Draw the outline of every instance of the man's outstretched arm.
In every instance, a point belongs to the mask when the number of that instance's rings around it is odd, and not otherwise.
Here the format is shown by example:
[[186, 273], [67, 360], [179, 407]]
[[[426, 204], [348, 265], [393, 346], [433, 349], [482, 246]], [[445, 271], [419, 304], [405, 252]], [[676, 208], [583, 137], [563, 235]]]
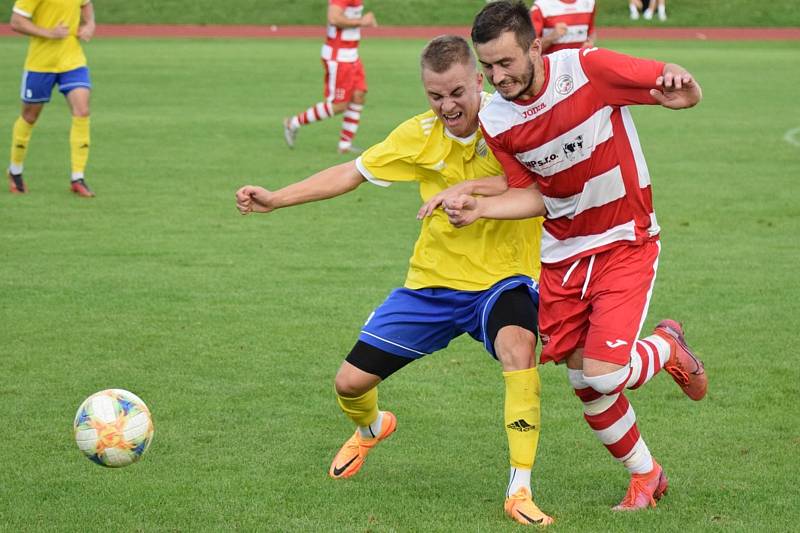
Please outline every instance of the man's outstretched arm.
[[502, 194], [478, 198], [471, 196], [463, 195], [456, 199], [448, 202], [443, 206], [451, 224], [457, 227], [462, 227], [470, 224], [479, 218], [507, 220], [523, 219], [546, 215], [546, 209], [541, 194], [535, 184], [525, 188], [511, 188]]
[[366, 180], [357, 169], [354, 160], [321, 171], [303, 180], [274, 191], [268, 190], [262, 187], [250, 185], [242, 186], [236, 193], [236, 204], [241, 214], [245, 215], [251, 213], [267, 213], [277, 209], [336, 197], [351, 191], [357, 187]]

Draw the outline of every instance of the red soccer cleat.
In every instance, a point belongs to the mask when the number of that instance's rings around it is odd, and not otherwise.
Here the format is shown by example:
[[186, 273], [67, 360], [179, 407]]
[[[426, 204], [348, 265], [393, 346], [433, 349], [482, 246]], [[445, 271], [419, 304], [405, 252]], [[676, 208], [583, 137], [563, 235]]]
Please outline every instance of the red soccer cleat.
[[673, 379], [691, 399], [696, 401], [700, 400], [706, 395], [708, 382], [703, 363], [691, 350], [686, 343], [682, 326], [679, 322], [669, 319], [660, 322], [653, 332], [666, 340], [671, 345], [671, 354], [664, 368], [673, 378]]
[[615, 511], [634, 511], [656, 506], [656, 501], [660, 499], [667, 491], [668, 485], [668, 481], [660, 465], [653, 459], [653, 469], [650, 473], [644, 474], [633, 474], [626, 494], [622, 501], [616, 506], [611, 509]]
[[75, 193], [79, 196], [88, 198], [95, 197], [95, 193], [90, 189], [88, 185], [83, 178], [71, 181], [71, 191]]
[[28, 191], [23, 180], [22, 174], [14, 174], [9, 170], [7, 174], [9, 185], [9, 189], [12, 194], [24, 194]]
[[329, 470], [329, 475], [335, 479], [341, 479], [350, 477], [358, 472], [363, 464], [367, 455], [375, 445], [389, 437], [396, 430], [397, 422], [395, 415], [388, 411], [384, 411], [380, 434], [375, 438], [368, 439], [361, 437], [359, 430], [357, 428], [354, 434], [345, 443], [334, 458]]

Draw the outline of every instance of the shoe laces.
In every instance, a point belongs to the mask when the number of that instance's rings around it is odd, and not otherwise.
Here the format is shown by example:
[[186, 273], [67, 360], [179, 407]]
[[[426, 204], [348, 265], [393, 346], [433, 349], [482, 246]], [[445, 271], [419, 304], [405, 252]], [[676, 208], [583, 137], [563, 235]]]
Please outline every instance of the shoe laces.
[[664, 369], [678, 382], [682, 385], [689, 385], [689, 374], [683, 369], [678, 361], [673, 365], [665, 366]]
[[641, 493], [644, 494], [648, 494], [648, 499], [649, 506], [655, 506], [655, 501], [652, 495], [647, 493], [649, 492], [647, 484], [647, 480], [639, 477], [632, 477], [632, 478], [625, 496], [620, 505], [624, 507], [633, 507], [636, 503], [637, 495]]

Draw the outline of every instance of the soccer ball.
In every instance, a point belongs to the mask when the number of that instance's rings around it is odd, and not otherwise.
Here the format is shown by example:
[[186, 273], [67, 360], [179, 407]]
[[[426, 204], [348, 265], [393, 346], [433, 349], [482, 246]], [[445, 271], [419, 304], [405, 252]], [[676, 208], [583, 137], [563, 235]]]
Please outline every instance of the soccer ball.
[[138, 461], [147, 450], [152, 441], [154, 429], [149, 409], [139, 397], [128, 391], [121, 389], [107, 389], [89, 396], [79, 407], [74, 420], [74, 436], [79, 449], [91, 460], [99, 465], [109, 467], [123, 467]]

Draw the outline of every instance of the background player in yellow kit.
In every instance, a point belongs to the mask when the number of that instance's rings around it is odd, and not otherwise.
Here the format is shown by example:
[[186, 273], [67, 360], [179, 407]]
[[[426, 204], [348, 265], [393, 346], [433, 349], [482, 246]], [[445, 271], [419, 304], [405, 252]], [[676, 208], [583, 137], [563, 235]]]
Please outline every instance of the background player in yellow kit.
[[[394, 413], [378, 410], [377, 385], [406, 364], [446, 347], [453, 338], [467, 332], [502, 364], [505, 387], [504, 425], [508, 436], [511, 469], [505, 504], [506, 513], [522, 524], [549, 524], [553, 520], [534, 505], [529, 483], [540, 431], [540, 383], [535, 361], [537, 322], [539, 255], [541, 220], [499, 221], [486, 220], [459, 230], [450, 225], [444, 211], [435, 208], [423, 221], [404, 287], [395, 289], [367, 320], [357, 342], [337, 373], [335, 387], [340, 408], [358, 427], [335, 457], [328, 473], [335, 478], [346, 478], [358, 472], [369, 450], [394, 432], [397, 422]], [[284, 207], [330, 198], [349, 192], [366, 181], [386, 187], [393, 182], [418, 181], [423, 202], [442, 200], [437, 194], [458, 183], [463, 194], [494, 194], [505, 189], [501, 166], [488, 149], [478, 125], [477, 115], [482, 103], [482, 78], [467, 42], [462, 37], [444, 36], [432, 40], [421, 53], [422, 81], [432, 110], [403, 122], [385, 140], [365, 151], [359, 159], [323, 170], [306, 179], [275, 191], [248, 185], [236, 191], [237, 205], [242, 214], [265, 213]]]
[[88, 186], [84, 178], [84, 171], [88, 160], [90, 141], [90, 98], [91, 84], [85, 56], [78, 40], [88, 41], [92, 38], [95, 28], [93, 5], [90, 0], [17, 0], [14, 6], [10, 25], [15, 31], [30, 36], [30, 43], [24, 68], [21, 91], [22, 110], [13, 127], [10, 163], [8, 170], [9, 188], [12, 193], [26, 193], [27, 188], [23, 179], [23, 166], [33, 127], [46, 103], [50, 100], [53, 87], [58, 84], [60, 93], [65, 95], [72, 114], [70, 134], [71, 168], [71, 190], [82, 197], [93, 197], [94, 193]]

